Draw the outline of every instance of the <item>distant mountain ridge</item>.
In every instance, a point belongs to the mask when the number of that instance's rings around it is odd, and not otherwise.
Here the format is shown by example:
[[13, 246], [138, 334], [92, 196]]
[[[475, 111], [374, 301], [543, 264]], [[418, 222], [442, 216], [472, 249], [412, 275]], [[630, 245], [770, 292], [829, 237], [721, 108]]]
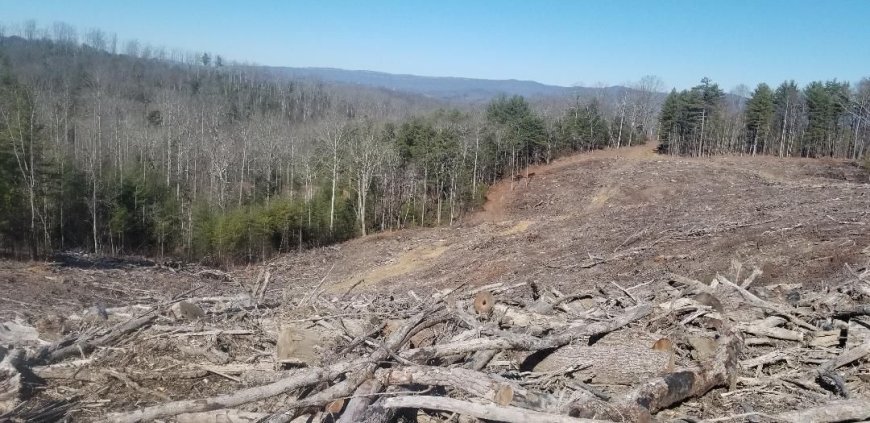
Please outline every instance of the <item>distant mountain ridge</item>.
[[541, 97], [587, 96], [597, 94], [604, 90], [607, 95], [622, 93], [629, 88], [618, 86], [600, 88], [578, 87], [568, 87], [544, 84], [540, 82], [510, 79], [501, 80], [455, 77], [440, 77], [400, 74], [363, 70], [348, 70], [332, 68], [307, 67], [303, 68], [287, 67], [272, 67], [258, 66], [259, 70], [267, 70], [276, 75], [296, 79], [308, 79], [336, 83], [357, 85], [418, 94], [442, 100], [467, 102], [486, 101], [501, 94], [512, 95], [519, 95], [532, 98]]

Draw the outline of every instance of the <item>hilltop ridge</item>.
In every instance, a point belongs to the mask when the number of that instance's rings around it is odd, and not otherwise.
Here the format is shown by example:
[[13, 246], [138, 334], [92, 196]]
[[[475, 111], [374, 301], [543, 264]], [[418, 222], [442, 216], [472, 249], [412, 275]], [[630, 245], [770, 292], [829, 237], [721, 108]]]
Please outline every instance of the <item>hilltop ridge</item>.
[[576, 97], [587, 98], [601, 96], [617, 98], [633, 90], [625, 86], [592, 87], [547, 85], [536, 81], [509, 79], [502, 80], [446, 76], [426, 76], [406, 74], [396, 74], [367, 70], [354, 70], [314, 67], [262, 67], [275, 74], [292, 78], [320, 80], [326, 82], [382, 88], [390, 90], [418, 94], [446, 101], [471, 102], [487, 101], [498, 95], [519, 95], [531, 98], [552, 97], [569, 98]]

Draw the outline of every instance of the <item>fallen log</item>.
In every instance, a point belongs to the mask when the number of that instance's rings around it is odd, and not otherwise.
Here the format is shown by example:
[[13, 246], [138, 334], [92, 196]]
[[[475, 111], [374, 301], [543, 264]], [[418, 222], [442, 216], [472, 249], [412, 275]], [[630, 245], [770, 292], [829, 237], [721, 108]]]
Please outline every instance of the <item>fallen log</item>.
[[672, 351], [659, 351], [651, 349], [648, 343], [638, 344], [642, 340], [638, 340], [633, 344], [601, 345], [597, 344], [590, 346], [572, 344], [561, 347], [540, 361], [533, 369], [537, 372], [551, 372], [579, 365], [585, 365], [589, 367], [578, 372], [585, 379], [591, 379], [592, 383], [608, 385], [630, 385], [670, 371], [669, 366], [673, 355]]
[[18, 368], [21, 355], [23, 355], [23, 351], [17, 350], [7, 351], [0, 346], [0, 415], [13, 411], [19, 404], [21, 400], [22, 380], [22, 376]]
[[[362, 360], [357, 360], [358, 366], [363, 367], [342, 381], [302, 400], [292, 401], [284, 406], [286, 410], [272, 415], [264, 421], [270, 423], [287, 423], [293, 418], [292, 411], [301, 407], [316, 406], [321, 406], [337, 399], [349, 396], [363, 383], [372, 377], [375, 370], [381, 362], [389, 358], [418, 331], [427, 328], [444, 320], [443, 316], [431, 316], [432, 312], [439, 306], [437, 302], [433, 307], [410, 318], [396, 331], [392, 333], [380, 347]], [[429, 321], [423, 322], [428, 317], [432, 317]]]
[[561, 347], [579, 338], [602, 335], [627, 325], [640, 319], [649, 314], [652, 308], [649, 304], [643, 304], [626, 309], [624, 313], [610, 320], [597, 322], [580, 326], [571, 327], [558, 333], [541, 338], [502, 331], [495, 332], [493, 338], [472, 339], [407, 350], [399, 354], [401, 358], [419, 362], [452, 355], [463, 354], [483, 350], [514, 350], [535, 351], [545, 349]]
[[834, 401], [824, 405], [807, 409], [787, 412], [779, 414], [775, 417], [793, 423], [831, 423], [849, 421], [862, 421], [870, 419], [870, 400], [862, 399], [848, 400]]
[[794, 349], [789, 351], [774, 351], [752, 358], [740, 361], [742, 367], [749, 369], [760, 366], [790, 359], [790, 353], [794, 352]]
[[484, 351], [479, 351], [474, 354], [471, 359], [467, 366], [470, 369], [479, 371], [485, 368], [499, 352], [498, 350], [482, 350]]
[[701, 396], [713, 388], [733, 383], [736, 376], [738, 357], [742, 342], [736, 333], [728, 333], [720, 337], [715, 357], [700, 367], [679, 370], [645, 382], [615, 401], [609, 402], [604, 408], [599, 401], [575, 401], [570, 407], [572, 416], [592, 418], [604, 418], [620, 421], [650, 422], [653, 414], [671, 405], [689, 398]]
[[360, 385], [354, 392], [350, 401], [336, 423], [372, 422], [371, 416], [367, 416], [367, 412], [371, 407], [372, 402], [378, 399], [374, 395], [380, 392], [384, 389], [384, 385], [378, 379], [369, 379]]
[[563, 415], [533, 411], [511, 406], [502, 406], [495, 404], [481, 404], [444, 397], [430, 396], [404, 396], [384, 399], [383, 404], [384, 408], [402, 408], [423, 409], [447, 411], [482, 419], [512, 423], [524, 423], [528, 422], [545, 423], [601, 423], [601, 420], [578, 418]]
[[27, 360], [28, 365], [41, 364], [48, 364], [62, 360], [68, 357], [88, 353], [99, 347], [114, 344], [122, 337], [149, 325], [157, 318], [156, 314], [152, 312], [138, 318], [119, 324], [98, 336], [91, 334], [81, 334], [77, 336], [66, 338], [41, 348]]
[[574, 294], [561, 296], [554, 299], [551, 299], [546, 297], [542, 297], [528, 308], [527, 311], [539, 314], [549, 314], [557, 307], [561, 306], [565, 303], [584, 298], [591, 298], [595, 295], [590, 292], [582, 292]]
[[552, 316], [524, 310], [501, 303], [495, 303], [492, 313], [500, 318], [501, 323], [507, 326], [514, 327], [530, 327], [535, 326], [547, 329], [559, 329], [565, 327], [568, 323], [567, 319], [563, 316]]
[[175, 421], [178, 423], [251, 423], [256, 422], [268, 415], [264, 413], [247, 412], [235, 409], [226, 409], [197, 413], [187, 413], [176, 416]]
[[859, 360], [870, 354], [870, 341], [869, 341], [859, 346], [846, 351], [837, 357], [822, 364], [817, 371], [820, 372], [824, 372], [833, 370]]
[[753, 305], [760, 308], [771, 310], [784, 317], [798, 326], [814, 331], [818, 330], [818, 328], [808, 323], [799, 317], [800, 311], [790, 306], [776, 304], [762, 299], [756, 296], [744, 288], [739, 286], [718, 274], [717, 279], [724, 284], [739, 292], [741, 296]]
[[[108, 421], [120, 423], [129, 423], [154, 420], [163, 417], [173, 416], [184, 413], [201, 412], [219, 409], [236, 407], [243, 404], [267, 398], [300, 388], [335, 379], [345, 373], [361, 366], [369, 366], [374, 362], [375, 364], [387, 354], [383, 349], [373, 353], [372, 357], [366, 357], [350, 362], [339, 363], [325, 368], [315, 367], [301, 369], [290, 376], [270, 384], [240, 390], [233, 393], [210, 398], [176, 401], [143, 408], [134, 411], [123, 413], [113, 413], [108, 415]], [[390, 336], [388, 344], [394, 346], [404, 342], [412, 331], [431, 311], [427, 310], [416, 315]], [[279, 413], [283, 415], [289, 422], [289, 415], [285, 413]], [[353, 391], [357, 387], [355, 385], [346, 395]], [[336, 398], [332, 398], [319, 405], [327, 403]]]
[[385, 385], [418, 384], [423, 385], [448, 386], [475, 397], [493, 400], [501, 390], [509, 388], [512, 393], [509, 404], [538, 411], [554, 411], [560, 407], [558, 399], [551, 394], [531, 391], [513, 381], [495, 375], [491, 375], [465, 368], [447, 368], [431, 366], [409, 366], [396, 369], [382, 369], [377, 371], [375, 377]]
[[804, 341], [804, 337], [803, 333], [783, 328], [766, 326], [764, 325], [750, 325], [742, 325], [739, 329], [743, 332], [759, 336], [789, 341], [802, 342]]
[[292, 376], [271, 384], [240, 390], [233, 393], [211, 398], [176, 401], [139, 409], [131, 412], [123, 413], [112, 413], [107, 416], [108, 421], [119, 423], [129, 423], [154, 420], [163, 417], [173, 416], [184, 413], [202, 412], [217, 409], [236, 407], [240, 405], [288, 392], [305, 386], [309, 386], [338, 376], [347, 370], [347, 365], [337, 365], [330, 368], [308, 368], [300, 370]]

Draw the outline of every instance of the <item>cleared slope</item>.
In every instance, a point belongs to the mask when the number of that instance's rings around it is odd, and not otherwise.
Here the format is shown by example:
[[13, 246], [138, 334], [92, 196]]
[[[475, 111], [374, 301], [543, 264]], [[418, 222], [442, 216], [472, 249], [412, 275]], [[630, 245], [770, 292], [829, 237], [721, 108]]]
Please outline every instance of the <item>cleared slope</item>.
[[839, 278], [846, 264], [863, 265], [870, 256], [870, 189], [866, 174], [852, 164], [836, 161], [755, 157], [676, 158], [654, 154], [651, 145], [580, 154], [529, 170], [535, 174], [530, 183], [505, 181], [491, 188], [485, 208], [454, 227], [419, 229], [374, 235], [332, 247], [282, 258], [272, 263], [278, 274], [292, 269], [291, 285], [318, 282], [334, 264], [322, 286], [338, 294], [350, 289], [384, 291], [449, 287], [461, 283], [480, 285], [496, 282], [536, 281], [573, 290], [614, 281], [625, 287], [659, 278], [672, 271], [707, 280], [717, 272], [728, 273], [736, 260], [746, 269], [757, 267], [765, 272], [759, 282], [821, 284]]
[[[801, 283], [815, 287], [847, 276], [846, 264], [858, 269], [870, 261], [870, 186], [866, 172], [843, 161], [762, 157], [677, 158], [653, 154], [653, 145], [628, 148], [582, 153], [528, 170], [535, 173], [530, 183], [505, 181], [491, 188], [485, 208], [454, 227], [423, 228], [376, 234], [337, 245], [284, 256], [265, 265], [272, 270], [271, 295], [293, 298], [304, 295], [322, 281], [322, 288], [337, 294], [352, 292], [417, 292], [465, 284], [477, 285], [534, 281], [572, 292], [595, 286], [614, 291], [613, 281], [624, 287], [664, 278], [669, 271], [708, 281], [716, 273], [732, 273], [732, 261], [741, 263], [745, 273], [756, 267], [764, 271], [757, 284]], [[197, 275], [197, 268], [181, 271], [134, 265], [104, 265], [97, 261], [93, 265], [71, 266], [0, 262], [0, 288], [15, 295], [0, 296], [0, 317], [36, 319], [44, 310], [67, 314], [101, 303], [109, 307], [134, 303], [140, 298], [161, 298], [199, 287], [199, 293], [235, 293], [247, 288]], [[264, 266], [252, 266], [232, 272], [239, 282], [253, 284]]]

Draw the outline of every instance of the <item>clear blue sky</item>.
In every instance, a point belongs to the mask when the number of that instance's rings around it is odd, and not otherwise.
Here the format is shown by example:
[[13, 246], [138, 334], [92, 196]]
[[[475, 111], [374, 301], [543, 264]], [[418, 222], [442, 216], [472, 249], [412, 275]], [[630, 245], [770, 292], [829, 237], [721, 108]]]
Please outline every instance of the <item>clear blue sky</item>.
[[230, 59], [267, 65], [333, 67], [425, 75], [534, 80], [557, 85], [623, 84], [648, 74], [659, 75], [668, 87], [687, 88], [707, 75], [728, 91], [741, 82], [751, 86], [763, 81], [773, 84], [792, 78], [802, 84], [812, 80], [836, 78], [852, 82], [870, 74], [870, 0], [814, 1], [757, 0], [677, 1], [556, 0], [496, 1], [471, 0], [337, 1], [231, 1], [150, 0], [144, 1], [0, 0], [0, 22], [8, 26], [32, 17], [43, 27], [62, 20], [83, 30], [94, 26], [118, 34], [121, 40], [134, 38], [156, 45], [219, 53]]

